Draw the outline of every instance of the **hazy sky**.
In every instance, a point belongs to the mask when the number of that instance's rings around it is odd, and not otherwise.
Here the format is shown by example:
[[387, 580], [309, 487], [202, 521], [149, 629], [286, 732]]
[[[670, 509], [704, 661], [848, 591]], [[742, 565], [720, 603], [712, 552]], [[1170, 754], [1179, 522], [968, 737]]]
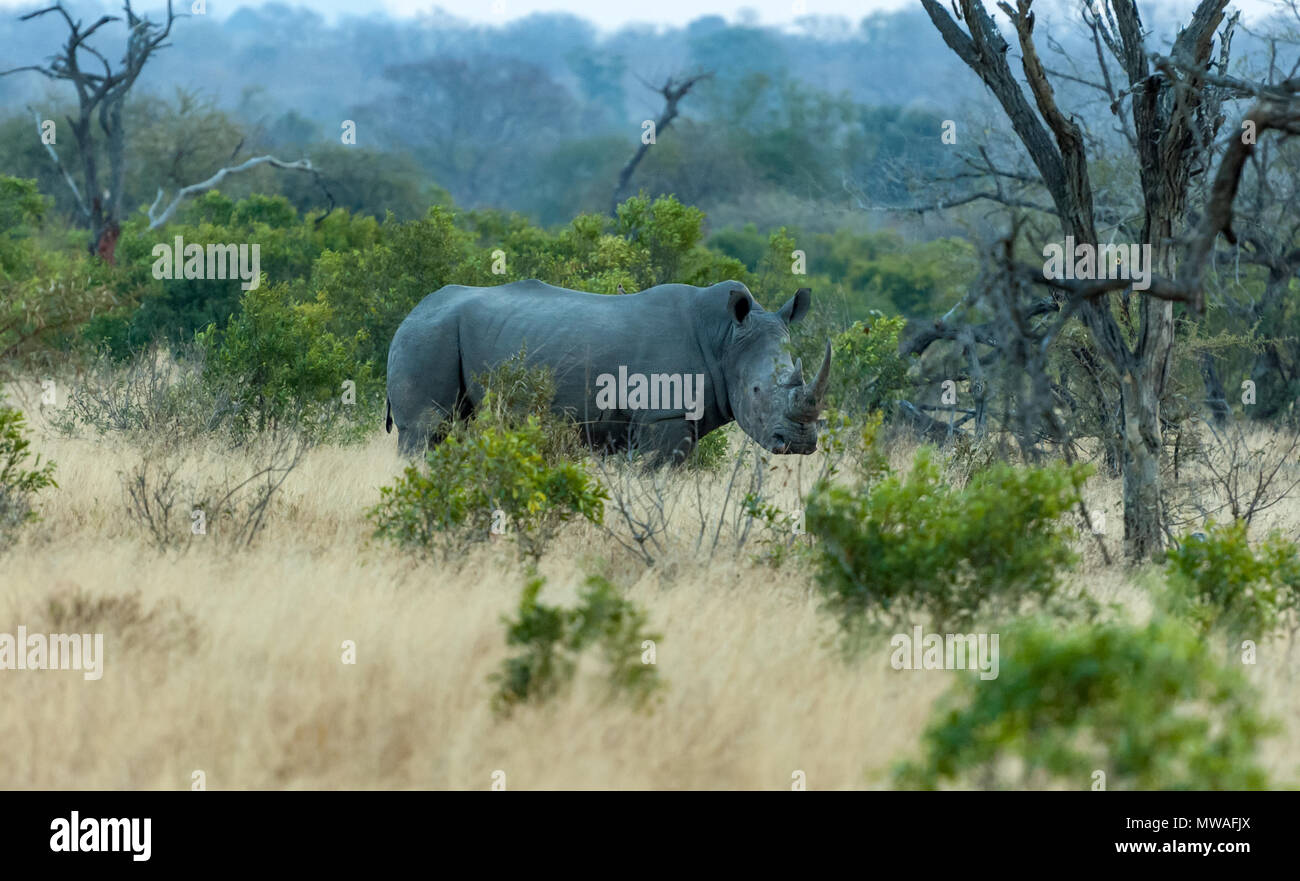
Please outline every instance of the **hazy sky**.
[[[718, 14], [734, 22], [750, 14], [763, 24], [787, 24], [806, 15], [843, 17], [855, 23], [871, 11], [897, 9], [919, 0], [440, 0], [307, 0], [298, 4], [289, 0], [289, 5], [304, 5], [331, 19], [341, 15], [362, 15], [374, 11], [402, 17], [416, 16], [439, 7], [457, 17], [478, 22], [505, 21], [538, 12], [568, 12], [590, 20], [606, 30], [635, 22], [681, 25], [706, 14]], [[278, 0], [206, 0], [208, 13], [222, 19], [241, 6], [258, 7]], [[1271, 6], [1271, 0], [1238, 0], [1233, 4], [1246, 11], [1248, 17]], [[0, 0], [0, 9], [33, 8], [34, 0]], [[1149, 0], [1142, 6], [1188, 6], [1193, 0]], [[143, 11], [161, 7], [163, 0], [135, 0], [134, 5]], [[193, 0], [173, 0], [178, 10], [188, 7]], [[110, 0], [105, 6], [120, 6], [116, 0]], [[1039, 6], [1051, 6], [1051, 0], [1040, 1]]]

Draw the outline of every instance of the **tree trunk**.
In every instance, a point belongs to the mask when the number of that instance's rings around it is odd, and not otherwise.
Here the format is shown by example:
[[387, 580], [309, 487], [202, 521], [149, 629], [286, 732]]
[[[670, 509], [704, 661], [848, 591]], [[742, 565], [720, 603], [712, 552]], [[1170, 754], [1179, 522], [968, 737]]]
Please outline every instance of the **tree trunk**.
[[[1247, 413], [1256, 420], [1264, 420], [1274, 418], [1287, 402], [1289, 387], [1293, 378], [1284, 364], [1276, 342], [1271, 341], [1256, 355], [1249, 378], [1255, 382], [1256, 403], [1248, 408]], [[1263, 297], [1252, 307], [1252, 319], [1257, 327], [1266, 328], [1265, 334], [1272, 328], [1281, 326], [1277, 306], [1282, 301], [1290, 286], [1290, 280], [1294, 271], [1289, 265], [1278, 266], [1270, 266]]]
[[1212, 352], [1206, 351], [1201, 353], [1200, 362], [1206, 397], [1206, 403], [1210, 410], [1215, 425], [1220, 426], [1225, 425], [1230, 414], [1230, 410], [1226, 400], [1226, 392], [1217, 369], [1216, 360]]
[[1124, 465], [1123, 469], [1124, 537], [1126, 555], [1132, 560], [1144, 560], [1163, 548], [1160, 472], [1161, 435], [1159, 421], [1159, 403], [1149, 386], [1126, 376], [1121, 396], [1124, 418]]

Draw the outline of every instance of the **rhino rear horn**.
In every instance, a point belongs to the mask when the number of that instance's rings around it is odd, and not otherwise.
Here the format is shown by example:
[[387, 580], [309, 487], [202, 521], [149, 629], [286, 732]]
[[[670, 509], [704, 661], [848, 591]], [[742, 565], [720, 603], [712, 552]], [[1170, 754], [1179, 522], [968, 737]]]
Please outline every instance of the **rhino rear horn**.
[[825, 395], [828, 388], [831, 357], [831, 345], [828, 339], [823, 362], [812, 387], [802, 385], [793, 387], [790, 396], [790, 404], [787, 410], [787, 415], [792, 421], [803, 423], [815, 421], [819, 416], [824, 405]]
[[801, 387], [804, 383], [801, 359], [797, 359], [792, 371], [788, 376], [783, 384], [787, 388], [796, 388]]

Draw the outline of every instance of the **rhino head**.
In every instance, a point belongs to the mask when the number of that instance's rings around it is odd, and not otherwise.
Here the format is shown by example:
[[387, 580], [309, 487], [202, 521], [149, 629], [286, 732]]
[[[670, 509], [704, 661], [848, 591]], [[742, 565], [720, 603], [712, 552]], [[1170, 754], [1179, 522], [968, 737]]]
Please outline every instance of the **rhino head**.
[[816, 450], [818, 420], [823, 407], [829, 381], [831, 349], [828, 339], [822, 364], [811, 386], [805, 381], [801, 363], [791, 363], [786, 344], [790, 335], [789, 326], [803, 318], [810, 308], [810, 289], [802, 288], [775, 313], [765, 311], [741, 284], [730, 290], [727, 311], [733, 323], [723, 365], [731, 410], [742, 430], [767, 450], [775, 453], [810, 454]]

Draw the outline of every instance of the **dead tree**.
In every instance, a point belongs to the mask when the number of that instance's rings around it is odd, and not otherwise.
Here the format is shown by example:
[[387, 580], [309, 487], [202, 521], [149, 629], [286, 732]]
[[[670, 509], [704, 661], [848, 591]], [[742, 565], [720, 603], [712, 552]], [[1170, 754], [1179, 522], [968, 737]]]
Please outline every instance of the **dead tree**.
[[[665, 108], [654, 125], [654, 138], [665, 131], [678, 115], [678, 104], [695, 84], [712, 76], [712, 72], [700, 72], [680, 80], [670, 76], [660, 88], [649, 87], [665, 98]], [[643, 133], [638, 149], [621, 170], [618, 181], [611, 200], [610, 212], [611, 216], [617, 216], [617, 207], [626, 191], [630, 179], [647, 152], [650, 142]]]
[[[1219, 250], [1213, 257], [1221, 272], [1227, 271], [1235, 275], [1240, 267], [1253, 267], [1263, 275], [1263, 291], [1242, 301], [1227, 293], [1219, 298], [1220, 305], [1260, 339], [1248, 376], [1231, 378], [1234, 389], [1243, 377], [1255, 382], [1259, 401], [1248, 412], [1256, 421], [1274, 418], [1286, 407], [1295, 384], [1300, 380], [1300, 352], [1295, 339], [1282, 337], [1280, 331], [1292, 283], [1300, 274], [1300, 218], [1295, 211], [1300, 199], [1300, 150], [1281, 151], [1276, 143], [1264, 139], [1243, 170], [1243, 180], [1235, 218], [1236, 244]], [[1207, 380], [1207, 397], [1224, 399], [1218, 408], [1212, 407], [1216, 426], [1222, 427], [1227, 409], [1226, 395], [1213, 352], [1202, 352], [1202, 368]]]
[[[1152, 247], [1153, 281], [1137, 304], [1138, 322], [1130, 345], [1111, 307], [1109, 294], [1130, 288], [1125, 280], [1069, 281], [1045, 278], [1040, 267], [1016, 267], [1027, 280], [1053, 287], [1062, 302], [1062, 318], [1079, 317], [1119, 391], [1126, 552], [1132, 560], [1146, 559], [1162, 547], [1160, 460], [1162, 433], [1160, 405], [1172, 364], [1175, 301], [1199, 312], [1205, 307], [1200, 273], [1221, 229], [1208, 211], [1200, 230], [1190, 229], [1188, 201], [1192, 176], [1204, 170], [1223, 117], [1221, 103], [1229, 93], [1211, 78], [1226, 73], [1233, 19], [1225, 21], [1226, 0], [1202, 0], [1175, 40], [1169, 60], [1151, 56], [1144, 43], [1146, 34], [1135, 0], [1111, 0], [1083, 8], [1084, 23], [1090, 28], [1115, 116], [1132, 127], [1142, 193], [1142, 218], [1136, 241]], [[1063, 234], [1081, 243], [1099, 244], [1085, 139], [1078, 123], [1061, 110], [1035, 44], [1032, 0], [998, 3], [1014, 29], [1029, 97], [1010, 68], [1007, 44], [981, 0], [959, 0], [957, 20], [936, 0], [921, 1], [945, 43], [983, 80], [998, 101], [1042, 181]], [[1111, 77], [1109, 64], [1117, 65], [1122, 77]], [[1226, 206], [1230, 214], [1236, 178]]]
[[[167, 40], [177, 16], [168, 0], [165, 21], [159, 24], [135, 13], [129, 0], [124, 0], [124, 16], [103, 15], [88, 27], [71, 16], [61, 1], [19, 17], [24, 22], [54, 13], [62, 16], [69, 30], [67, 40], [46, 65], [25, 65], [0, 72], [0, 76], [30, 70], [53, 80], [71, 82], [77, 94], [77, 115], [67, 117], [77, 142], [81, 168], [82, 186], [79, 190], [67, 172], [63, 174], [77, 201], [82, 221], [91, 231], [90, 251], [112, 264], [121, 221], [125, 213], [126, 135], [123, 120], [124, 104], [144, 67], [155, 52], [168, 46]], [[116, 66], [88, 42], [105, 25], [123, 20], [128, 30], [124, 54]], [[222, 169], [207, 182], [183, 188], [158, 222], [169, 218], [181, 199], [230, 174], [268, 162], [283, 168], [312, 170], [308, 160], [288, 164], [269, 156], [248, 160], [238, 167]], [[97, 137], [102, 136], [108, 171], [102, 178]], [[55, 153], [56, 166], [64, 170]]]

